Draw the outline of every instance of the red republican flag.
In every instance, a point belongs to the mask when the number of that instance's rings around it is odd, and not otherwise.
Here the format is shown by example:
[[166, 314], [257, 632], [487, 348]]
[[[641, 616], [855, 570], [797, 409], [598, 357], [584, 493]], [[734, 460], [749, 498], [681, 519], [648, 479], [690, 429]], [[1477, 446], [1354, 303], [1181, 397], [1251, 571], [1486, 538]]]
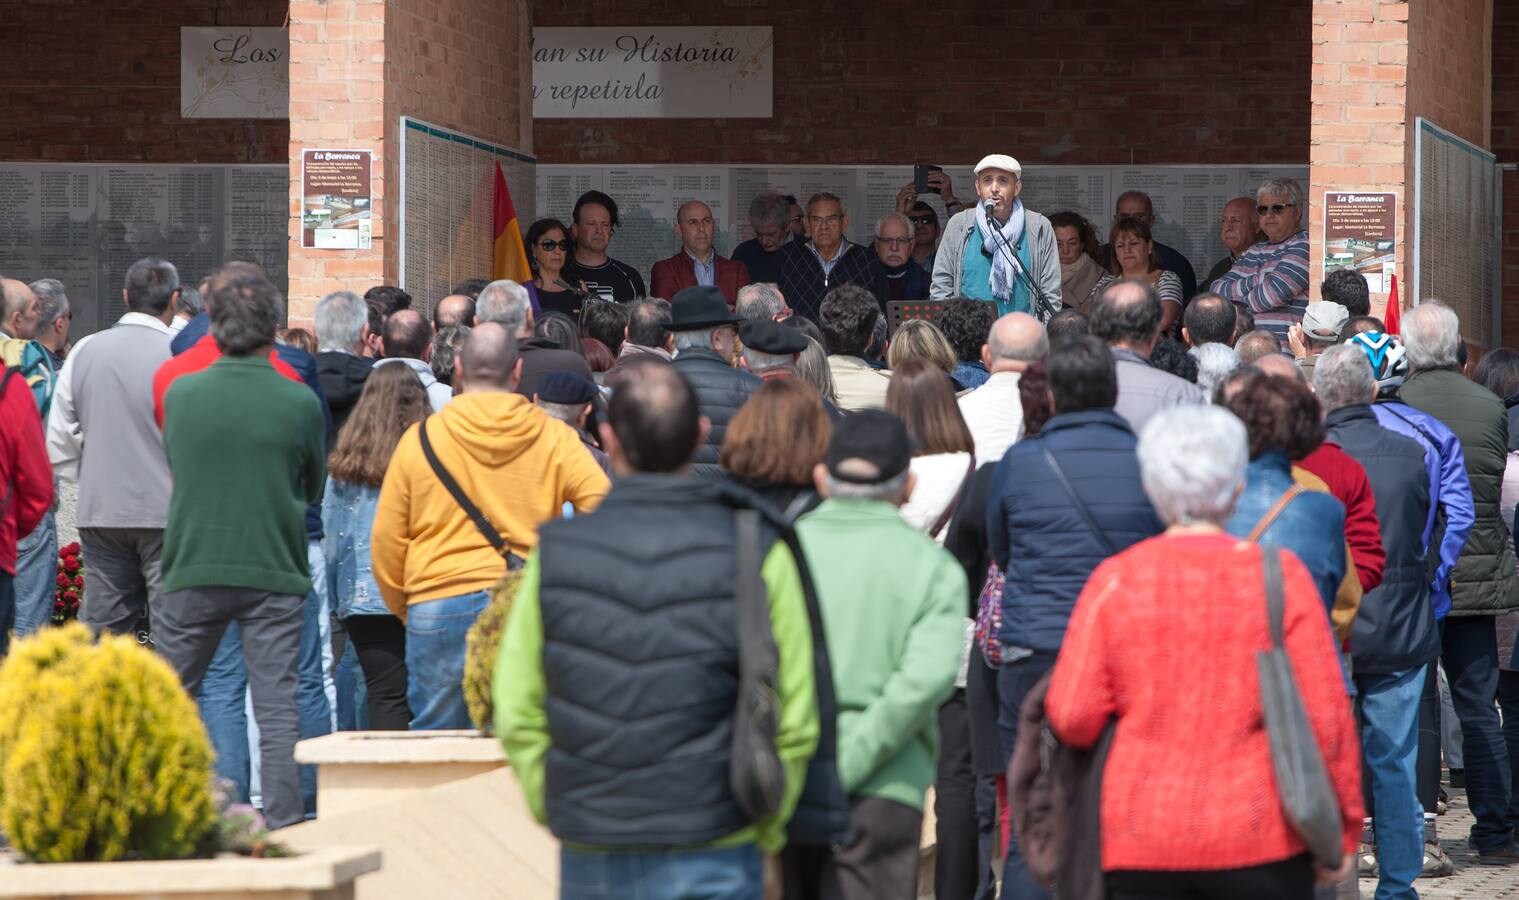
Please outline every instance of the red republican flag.
[[1397, 336], [1400, 332], [1400, 306], [1396, 276], [1392, 275], [1390, 279], [1390, 288], [1384, 320], [1386, 333]]
[[509, 279], [522, 283], [530, 281], [532, 276], [518, 219], [500, 163], [496, 162], [495, 167], [493, 209], [492, 279]]

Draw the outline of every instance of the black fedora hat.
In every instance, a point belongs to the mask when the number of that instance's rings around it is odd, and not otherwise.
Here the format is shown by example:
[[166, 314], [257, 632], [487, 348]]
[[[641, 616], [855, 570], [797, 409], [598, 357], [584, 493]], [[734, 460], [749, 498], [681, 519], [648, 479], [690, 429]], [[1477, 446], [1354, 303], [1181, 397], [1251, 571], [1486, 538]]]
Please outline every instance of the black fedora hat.
[[698, 330], [740, 323], [745, 320], [731, 311], [721, 290], [714, 286], [697, 286], [684, 289], [676, 293], [671, 303], [672, 319], [668, 329], [673, 332]]

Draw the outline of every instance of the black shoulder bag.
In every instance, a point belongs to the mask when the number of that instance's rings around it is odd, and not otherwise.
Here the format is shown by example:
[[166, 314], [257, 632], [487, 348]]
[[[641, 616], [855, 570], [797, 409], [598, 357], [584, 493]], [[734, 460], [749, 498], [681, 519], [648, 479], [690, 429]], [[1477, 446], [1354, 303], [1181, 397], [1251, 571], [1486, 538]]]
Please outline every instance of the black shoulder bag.
[[737, 566], [735, 587], [739, 672], [730, 756], [730, 787], [737, 802], [751, 821], [760, 821], [773, 815], [780, 809], [785, 783], [785, 773], [776, 748], [779, 715], [778, 680], [778, 653], [771, 624], [767, 590], [761, 575], [760, 514], [751, 508], [735, 511]]
[[419, 436], [422, 450], [431, 469], [462, 510], [488, 542], [495, 552], [505, 559], [508, 571], [515, 571], [525, 566], [525, 559], [512, 552], [506, 541], [485, 513], [469, 499], [460, 486], [439, 460], [428, 438], [427, 423], [425, 418], [419, 425]]

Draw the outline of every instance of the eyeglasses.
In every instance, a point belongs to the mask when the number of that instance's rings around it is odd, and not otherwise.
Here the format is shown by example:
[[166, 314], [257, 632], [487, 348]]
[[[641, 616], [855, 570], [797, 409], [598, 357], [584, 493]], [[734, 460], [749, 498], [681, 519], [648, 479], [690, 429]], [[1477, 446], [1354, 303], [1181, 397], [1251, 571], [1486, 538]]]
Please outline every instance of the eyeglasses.
[[920, 216], [909, 216], [910, 222], [916, 227], [923, 227], [929, 225], [937, 225], [937, 221], [935, 217], [926, 215]]
[[840, 213], [826, 216], [810, 216], [807, 221], [814, 226], [828, 226], [837, 225], [841, 223], [843, 217]]
[[557, 249], [568, 253], [572, 248], [572, 244], [568, 239], [557, 241], [545, 239], [539, 242], [538, 246], [545, 251], [551, 252]]
[[790, 216], [788, 220], [791, 223], [799, 223], [803, 221], [803, 216], [799, 214], [794, 216]]
[[889, 238], [877, 237], [875, 241], [889, 247], [896, 247], [909, 245], [913, 242], [911, 238], [906, 237], [898, 238]]
[[1256, 207], [1258, 215], [1264, 216], [1269, 213], [1280, 215], [1288, 208], [1298, 206], [1294, 203], [1280, 203], [1268, 205], [1263, 204]]

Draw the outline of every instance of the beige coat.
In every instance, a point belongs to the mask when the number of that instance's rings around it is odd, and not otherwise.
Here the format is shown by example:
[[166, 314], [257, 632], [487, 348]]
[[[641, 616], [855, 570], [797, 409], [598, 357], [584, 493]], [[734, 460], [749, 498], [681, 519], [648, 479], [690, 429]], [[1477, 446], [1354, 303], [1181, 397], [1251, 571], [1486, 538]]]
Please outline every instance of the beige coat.
[[829, 355], [828, 362], [835, 384], [838, 407], [847, 412], [854, 412], [865, 409], [883, 409], [891, 375], [891, 371], [873, 369], [860, 357], [845, 355]]

